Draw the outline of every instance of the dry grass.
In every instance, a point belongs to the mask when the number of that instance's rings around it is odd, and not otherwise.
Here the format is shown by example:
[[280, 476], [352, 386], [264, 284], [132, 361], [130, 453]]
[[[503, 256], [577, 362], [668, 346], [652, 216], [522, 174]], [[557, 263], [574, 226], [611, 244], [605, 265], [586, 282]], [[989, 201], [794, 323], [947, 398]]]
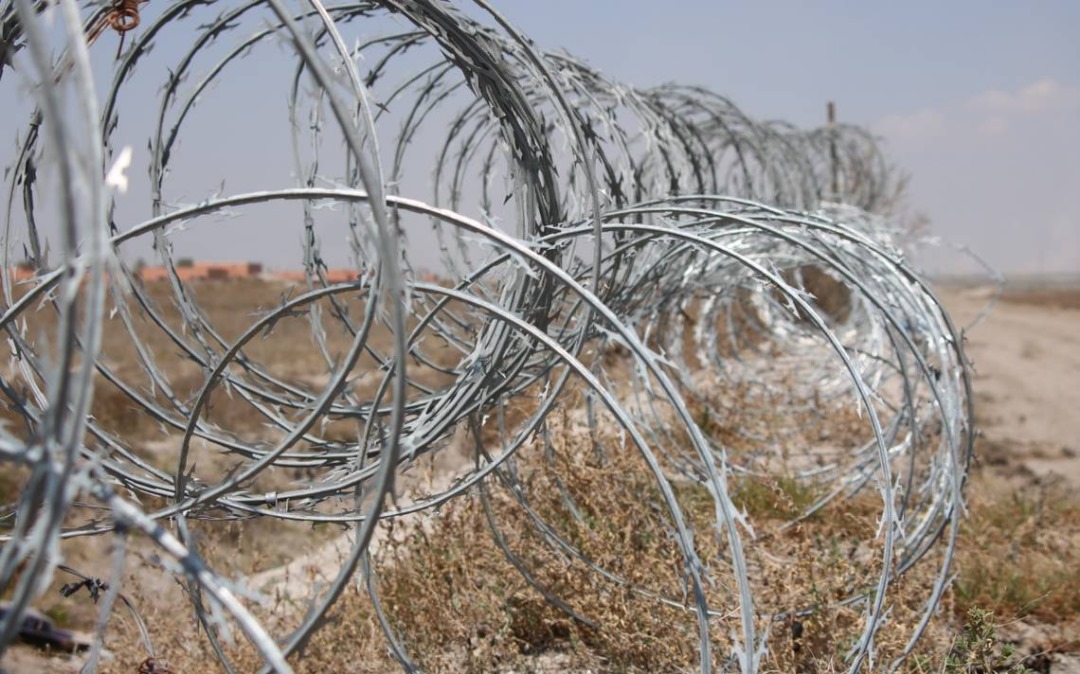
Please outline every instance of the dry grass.
[[1076, 310], [1080, 309], [1080, 289], [1073, 287], [1063, 287], [1059, 288], [1007, 288], [1000, 299], [1007, 302], [1045, 308]]
[[[537, 581], [595, 626], [576, 620], [547, 602], [513, 567], [491, 537], [480, 498], [459, 500], [443, 511], [433, 532], [413, 529], [404, 543], [380, 559], [379, 593], [395, 630], [405, 637], [409, 655], [427, 671], [548, 671], [691, 671], [697, 658], [694, 618], [683, 608], [666, 606], [591, 573], [581, 564], [551, 550], [506, 489], [492, 485], [487, 498], [508, 546], [534, 573]], [[1075, 547], [1077, 499], [1050, 486], [1042, 496], [1042, 516], [1036, 501], [1011, 496], [989, 475], [976, 475], [970, 520], [961, 538], [957, 561], [958, 583], [945, 601], [950, 611], [938, 621], [907, 666], [910, 671], [938, 671], [963, 640], [971, 608], [984, 608], [1003, 622], [1025, 614], [1050, 624], [1075, 617], [1075, 579], [1044, 592], [1041, 588], [1058, 582], [1076, 548], [1047, 547], [1047, 538]], [[574, 499], [580, 518], [571, 515], [558, 497], [549, 471], [522, 469], [537, 513], [561, 535], [597, 564], [640, 587], [682, 601], [684, 584], [680, 556], [671, 539], [666, 518], [657, 507], [654, 483], [630, 455], [602, 465], [582, 454], [559, 474]], [[880, 509], [871, 499], [855, 499], [762, 544], [783, 561], [769, 565], [756, 555], [755, 595], [761, 608], [786, 609], [843, 598], [852, 591], [852, 579], [877, 570], [851, 565], [852, 540], [866, 540]], [[295, 662], [300, 671], [395, 671], [366, 596], [354, 587], [333, 610], [329, 621]], [[833, 607], [775, 624], [767, 671], [831, 671], [842, 668], [842, 657], [860, 623], [860, 610]], [[734, 499], [760, 523], [788, 516], [814, 496], [804, 488], [778, 481], [740, 485]], [[887, 657], [903, 646], [929, 579], [917, 571], [894, 588], [892, 622], [879, 639], [879, 656]], [[681, 485], [678, 499], [699, 531], [707, 533], [713, 505], [699, 487]], [[176, 636], [175, 624], [161, 635], [195, 672], [211, 665], [210, 652]], [[717, 564], [722, 542], [700, 532], [697, 551]], [[719, 565], [712, 569], [722, 582], [709, 591], [713, 606], [732, 606]], [[726, 620], [714, 627], [715, 652], [726, 653]], [[1009, 594], [1018, 575], [1028, 578], [1026, 594]], [[242, 670], [256, 663], [249, 650], [238, 650]]]
[[[525, 450], [517, 467], [536, 515], [594, 564], [626, 582], [606, 581], [580, 560], [553, 549], [504, 484], [488, 484], [486, 501], [509, 550], [534, 574], [535, 582], [563, 601], [579, 620], [551, 604], [513, 567], [490, 533], [483, 500], [479, 495], [459, 500], [444, 509], [430, 533], [418, 526], [409, 530], [403, 544], [389, 549], [379, 559], [379, 593], [394, 630], [406, 638], [408, 653], [425, 671], [530, 671], [557, 661], [559, 671], [686, 671], [694, 668], [697, 657], [696, 623], [688, 608], [682, 557], [671, 536], [671, 521], [661, 506], [654, 480], [636, 454], [606, 437], [607, 459], [599, 462], [580, 434], [557, 431], [559, 461], [553, 466], [542, 460], [535, 447]], [[856, 497], [779, 534], [776, 526], [817, 498], [816, 490], [788, 479], [737, 482], [733, 498], [767, 534], [752, 547], [750, 558], [756, 600], [761, 614], [827, 606], [773, 625], [773, 649], [766, 664], [767, 671], [834, 671], [861, 628], [861, 609], [836, 607], [833, 603], [869, 586], [880, 569], [880, 559], [861, 553], [860, 541], [872, 541], [880, 508], [873, 497]], [[301, 672], [339, 671], [348, 652], [346, 671], [394, 671], [366, 596], [353, 588], [333, 610], [329, 620], [295, 664]], [[711, 607], [727, 610], [735, 606], [722, 536], [712, 535], [713, 504], [704, 487], [681, 482], [676, 496], [695, 530], [697, 550], [717, 582], [706, 590]], [[877, 641], [880, 657], [896, 656], [905, 643], [929, 580], [914, 575], [895, 586], [892, 627]], [[716, 658], [727, 654], [735, 616], [725, 615], [711, 620]], [[207, 650], [192, 653], [189, 645], [183, 659], [187, 667], [201, 671], [212, 664]], [[255, 665], [253, 654], [243, 647], [235, 652], [242, 671]], [[569, 509], [559, 491], [560, 483], [575, 502]], [[940, 639], [923, 650], [941, 655]], [[645, 593], [667, 597], [671, 606]]]
[[[408, 654], [427, 671], [688, 671], [697, 663], [696, 622], [687, 608], [683, 563], [653, 479], [636, 453], [622, 447], [616, 438], [605, 438], [606, 460], [598, 461], [588, 437], [564, 418], [552, 422], [559, 460], [549, 465], [535, 446], [524, 449], [516, 465], [536, 515], [595, 564], [628, 583], [604, 579], [580, 560], [555, 550], [504, 483], [487, 483], [487, 504], [509, 549], [534, 573], [536, 582], [562, 600], [583, 621], [552, 605], [524, 579], [492, 537], [483, 501], [477, 494], [446, 505], [430, 530], [409, 528], [402, 544], [385, 549], [378, 559], [378, 588], [393, 628], [404, 637]], [[877, 530], [880, 505], [871, 494], [843, 501], [790, 529], [778, 526], [812, 504], [822, 492], [813, 485], [781, 476], [732, 483], [733, 500], [750, 514], [759, 535], [749, 554], [759, 614], [817, 608], [802, 616], [775, 622], [766, 668], [770, 671], [834, 671], [859, 630], [862, 609], [828, 606], [875, 580], [882, 560], [863, 552]], [[970, 489], [970, 515], [961, 536], [956, 563], [957, 581], [946, 600], [947, 609], [909, 663], [909, 671], [940, 671], [974, 607], [991, 611], [999, 622], [1022, 617], [1059, 624], [1080, 613], [1080, 572], [1068, 560], [1080, 559], [1080, 499], [1058, 484], [1029, 484], [1020, 490], [985, 471], [974, 475]], [[158, 654], [180, 672], [213, 671], [213, 655], [195, 623], [183, 593], [152, 566], [146, 542], [135, 542], [126, 590], [150, 626]], [[238, 523], [195, 522], [201, 549], [216, 567], [241, 576], [280, 564], [336, 535], [336, 529], [253, 521]], [[301, 672], [396, 670], [366, 594], [353, 585], [295, 663]], [[691, 408], [705, 432], [735, 451], [753, 446], [775, 428], [798, 426], [806, 439], [839, 441], [865, 429], [855, 412], [800, 419], [775, 419], [759, 413], [769, 402], [752, 398], [749, 388]], [[678, 482], [675, 495], [694, 529], [696, 550], [717, 582], [706, 590], [711, 607], [734, 607], [724, 539], [714, 533], [712, 497], [701, 486]], [[253, 360], [284, 363], [283, 376], [309, 375], [326, 369], [313, 353], [306, 318], [282, 321], [271, 336], [252, 346]], [[908, 638], [935, 566], [931, 558], [893, 587], [891, 623], [877, 643], [880, 659], [898, 654]], [[241, 282], [225, 293], [203, 292], [199, 298], [222, 333], [233, 337], [253, 319], [234, 307], [270, 307], [280, 301], [281, 288]], [[110, 386], [100, 388], [93, 414], [105, 427], [134, 442], [160, 437], [160, 430]], [[129, 616], [115, 611], [107, 641], [117, 657], [105, 670], [131, 674], [145, 657]], [[198, 370], [149, 327], [144, 339], [186, 395], [202, 383]], [[210, 418], [228, 419], [228, 427], [256, 434], [261, 420], [246, 403], [217, 394]], [[61, 623], [84, 629], [92, 624], [93, 608], [82, 595], [41, 605]], [[106, 353], [125, 377], [139, 377], [126, 337], [112, 326], [106, 336]], [[102, 546], [77, 540], [63, 544], [68, 558], [91, 565]], [[727, 655], [732, 617], [713, 619], [714, 657]], [[12, 503], [21, 483], [7, 468], [0, 472], [0, 501]], [[240, 671], [254, 670], [258, 659], [242, 644], [230, 649]], [[273, 603], [259, 609], [270, 620], [288, 624], [296, 610]], [[151, 289], [170, 321], [177, 318], [162, 287]], [[344, 348], [348, 336], [331, 330], [333, 350]], [[716, 417], [717, 409], [748, 411]], [[167, 467], [172, 455], [152, 457]], [[640, 590], [672, 600], [666, 605]], [[346, 440], [350, 430], [332, 430]]]
[[995, 478], [987, 475], [973, 487], [969, 499], [970, 517], [958, 552], [959, 572], [954, 591], [955, 609], [959, 615], [966, 615], [971, 608], [983, 608], [1004, 619], [1031, 617], [1043, 622], [1053, 623], [1080, 615], [1080, 543], [1080, 503], [1074, 490], [1057, 481], [1033, 480], [1019, 487], [995, 482]]

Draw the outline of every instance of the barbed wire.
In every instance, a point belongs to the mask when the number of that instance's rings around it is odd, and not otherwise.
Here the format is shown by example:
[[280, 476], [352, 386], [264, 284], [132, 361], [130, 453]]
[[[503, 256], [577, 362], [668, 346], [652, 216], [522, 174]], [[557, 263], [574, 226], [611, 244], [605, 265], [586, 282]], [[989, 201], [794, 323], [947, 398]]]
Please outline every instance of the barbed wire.
[[[35, 272], [22, 286], [4, 274], [2, 319], [12, 357], [0, 385], [12, 422], [0, 428], [0, 458], [26, 471], [0, 556], [0, 585], [12, 593], [0, 644], [11, 643], [20, 617], [58, 568], [61, 538], [140, 531], [174, 562], [223, 667], [232, 669], [215, 629], [222, 611], [233, 619], [273, 671], [282, 671], [362, 567], [380, 522], [436, 508], [495, 479], [507, 485], [552, 548], [625, 587], [636, 585], [589, 557], [530, 508], [530, 493], [515, 467], [521, 451], [559, 428], [552, 411], [573, 410], [601, 453], [617, 433], [648, 467], [684, 563], [687, 605], [696, 617], [700, 667], [758, 672], [780, 613], [755, 600], [755, 548], [768, 547], [731, 494], [737, 481], [784, 473], [822, 490], [788, 525], [870, 489], [880, 494], [880, 533], [862, 544], [877, 552], [877, 571], [840, 601], [864, 610], [846, 661], [851, 672], [872, 664], [875, 635], [886, 626], [891, 587], [936, 545], [938, 570], [903, 654], [914, 649], [948, 584], [972, 446], [970, 382], [958, 332], [932, 291], [902, 253], [906, 232], [895, 222], [905, 181], [865, 130], [845, 124], [807, 131], [752, 119], [728, 100], [703, 88], [669, 85], [644, 90], [616, 82], [568, 54], [543, 51], [482, 0], [467, 9], [424, 0], [285, 5], [281, 0], [253, 0], [228, 6], [197, 0], [123, 7], [136, 26], [100, 94], [85, 37], [110, 8], [11, 0], [4, 5], [0, 55], [36, 100], [9, 174], [2, 266], [20, 262]], [[197, 204], [177, 205], [168, 192], [179, 141], [190, 136], [193, 110], [261, 45], [285, 43], [294, 58], [288, 101], [294, 186], [211, 196]], [[171, 237], [215, 215], [298, 204], [306, 287], [227, 335], [180, 275]], [[333, 579], [290, 633], [275, 638], [248, 608], [236, 583], [205, 563], [189, 521], [255, 518], [347, 524], [353, 544]], [[150, 123], [148, 219], [121, 227], [115, 201], [126, 151], [115, 145], [137, 66], [166, 68], [156, 107], [139, 92], [136, 116]], [[179, 441], [172, 467], [155, 465], [144, 446], [91, 416], [92, 396], [111, 388]], [[324, 378], [317, 385], [253, 354], [258, 341], [297, 316], [306, 320]], [[404, 471], [420, 458], [449, 451], [472, 429], [469, 465], [441, 488], [390, 499]], [[720, 557], [703, 559], [675, 486], [700, 484], [714, 504], [713, 533], [723, 542]], [[331, 283], [318, 227], [342, 217], [357, 281]], [[162, 307], [122, 252], [147, 238], [167, 274], [173, 307]], [[797, 434], [841, 408], [858, 410], [861, 430], [833, 448], [806, 443]], [[734, 391], [758, 401], [771, 436], [747, 426], [734, 429], [738, 442], [708, 433], [708, 419], [730, 417]], [[258, 418], [259, 432], [208, 414], [212, 398], [224, 392]], [[138, 377], [104, 357], [103, 330], [119, 323]], [[199, 373], [191, 396], [159, 358], [163, 343]], [[224, 475], [195, 471], [195, 447], [209, 447], [236, 462]], [[416, 241], [433, 241], [438, 249], [438, 281], [415, 270]], [[425, 165], [434, 182], [427, 202], [402, 190]], [[392, 650], [408, 668], [408, 636], [389, 633]], [[340, 419], [353, 424], [350, 438], [333, 437], [326, 425]], [[289, 487], [267, 479], [275, 471], [291, 471]], [[57, 12], [65, 31], [59, 43], [49, 27]], [[556, 592], [528, 580], [567, 612]], [[109, 582], [106, 612], [121, 583]], [[685, 605], [639, 587], [642, 596]], [[721, 632], [728, 652], [714, 653]]]

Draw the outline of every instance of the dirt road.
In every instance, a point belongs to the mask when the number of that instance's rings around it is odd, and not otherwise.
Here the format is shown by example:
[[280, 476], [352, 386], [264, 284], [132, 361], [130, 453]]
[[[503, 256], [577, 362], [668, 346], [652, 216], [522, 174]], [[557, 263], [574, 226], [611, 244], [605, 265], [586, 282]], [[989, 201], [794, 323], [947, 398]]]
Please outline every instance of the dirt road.
[[[1041, 475], [1059, 474], [1080, 488], [1080, 322], [1080, 310], [1054, 306], [1027, 304], [1014, 301], [1000, 301], [983, 321], [965, 330], [967, 353], [974, 366], [976, 414], [983, 436], [981, 461], [992, 464], [1013, 465]], [[969, 326], [993, 295], [989, 289], [944, 290], [940, 295], [958, 326]]]

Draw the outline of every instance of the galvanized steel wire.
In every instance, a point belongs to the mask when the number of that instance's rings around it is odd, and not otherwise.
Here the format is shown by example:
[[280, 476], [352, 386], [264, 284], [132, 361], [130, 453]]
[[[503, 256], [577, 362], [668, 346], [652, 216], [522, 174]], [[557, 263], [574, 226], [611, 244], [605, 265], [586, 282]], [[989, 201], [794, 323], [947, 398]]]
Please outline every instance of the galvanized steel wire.
[[[970, 383], [958, 332], [926, 283], [903, 255], [904, 230], [894, 223], [904, 182], [866, 130], [844, 124], [808, 131], [752, 119], [730, 101], [703, 88], [669, 85], [644, 90], [616, 82], [568, 54], [543, 51], [482, 0], [467, 9], [426, 0], [337, 3], [250, 0], [227, 5], [201, 0], [149, 3], [100, 96], [84, 33], [106, 10], [8, 0], [3, 9], [4, 87], [30, 83], [36, 102], [7, 175], [3, 268], [25, 260], [37, 273], [21, 286], [4, 274], [2, 319], [13, 357], [0, 388], [19, 425], [0, 427], [2, 463], [28, 471], [0, 553], [0, 585], [11, 589], [13, 610], [0, 628], [0, 644], [11, 642], [18, 619], [57, 570], [61, 537], [143, 532], [188, 583], [199, 619], [209, 626], [218, 610], [233, 618], [273, 671], [281, 671], [353, 577], [366, 565], [375, 528], [388, 519], [437, 507], [495, 477], [513, 485], [524, 509], [530, 502], [513, 469], [516, 453], [547, 433], [551, 412], [572, 403], [586, 425], [616, 427], [652, 472], [685, 565], [686, 604], [696, 619], [701, 667], [758, 672], [776, 619], [756, 604], [748, 551], [764, 544], [731, 497], [733, 480], [769, 474], [777, 460], [776, 440], [738, 451], [702, 430], [702, 418], [724, 414], [722, 394], [744, 384], [760, 386], [772, 418], [855, 405], [865, 423], [858, 443], [826, 451], [793, 443], [784, 461], [796, 477], [827, 489], [799, 519], [867, 489], [880, 493], [881, 532], [866, 544], [882, 560], [876, 578], [844, 600], [864, 609], [846, 665], [853, 671], [872, 665], [874, 635], [887, 627], [890, 587], [934, 548], [939, 570], [907, 649], [921, 636], [948, 583], [972, 444]], [[284, 42], [296, 58], [288, 80], [291, 138], [266, 141], [292, 145], [294, 186], [212, 196], [194, 205], [172, 204], [171, 163], [195, 105], [260, 47]], [[242, 335], [225, 337], [179, 277], [170, 237], [178, 226], [195, 229], [213, 215], [284, 203], [302, 207], [306, 289], [255, 315]], [[351, 552], [299, 625], [277, 637], [258, 621], [231, 581], [204, 562], [186, 525], [192, 518], [255, 518], [344, 523], [353, 528]], [[117, 223], [108, 169], [121, 155], [114, 138], [132, 109], [152, 123], [148, 220]], [[419, 457], [445, 451], [461, 428], [495, 426], [498, 441], [476, 449], [474, 465], [445, 489], [392, 502], [395, 477]], [[178, 458], [168, 471], [89, 415], [92, 395], [111, 386], [181, 440]], [[247, 353], [254, 341], [295, 316], [307, 316], [328, 376], [320, 386], [283, 377]], [[715, 506], [714, 529], [725, 551], [720, 559], [701, 559], [673, 486], [684, 481], [705, 486]], [[157, 305], [122, 254], [126, 246], [148, 236], [167, 271], [179, 324]], [[327, 214], [344, 215], [358, 280], [330, 284], [316, 223]], [[198, 394], [187, 400], [144, 342], [148, 324], [202, 372]], [[175, 35], [158, 101], [125, 99], [133, 73], [166, 35]], [[105, 321], [122, 322], [144, 377], [133, 383], [99, 355]], [[259, 438], [207, 416], [208, 402], [220, 390], [247, 403], [267, 428]], [[195, 441], [238, 459], [236, 469], [214, 482], [192, 476]], [[442, 282], [421, 279], [405, 241], [436, 241]], [[260, 489], [259, 476], [274, 468], [304, 470], [310, 479], [286, 489]], [[841, 288], [847, 307], [830, 313], [805, 279], [810, 274]], [[401, 193], [405, 178], [418, 170], [433, 175], [432, 195]], [[328, 418], [354, 419], [357, 431], [348, 441], [324, 434]], [[58, 12], [65, 28], [63, 53], [54, 59], [48, 23]], [[724, 606], [708, 602], [706, 589], [719, 575], [731, 579]], [[328, 323], [348, 332], [348, 348], [339, 354], [328, 344]], [[451, 344], [457, 362], [439, 363], [424, 344]], [[553, 546], [573, 557], [573, 546], [539, 520]], [[396, 654], [407, 664], [408, 634], [388, 636]], [[100, 508], [75, 525], [69, 516], [88, 499]], [[47, 337], [33, 327], [41, 311], [57, 317]], [[417, 367], [446, 375], [438, 384], [416, 375]], [[366, 393], [351, 386], [363, 374], [374, 384]], [[371, 341], [375, 330], [391, 335], [388, 345]], [[622, 353], [616, 366], [596, 354]], [[44, 210], [42, 192], [60, 199]], [[103, 612], [121, 589], [114, 582]], [[718, 634], [731, 643], [716, 654]]]

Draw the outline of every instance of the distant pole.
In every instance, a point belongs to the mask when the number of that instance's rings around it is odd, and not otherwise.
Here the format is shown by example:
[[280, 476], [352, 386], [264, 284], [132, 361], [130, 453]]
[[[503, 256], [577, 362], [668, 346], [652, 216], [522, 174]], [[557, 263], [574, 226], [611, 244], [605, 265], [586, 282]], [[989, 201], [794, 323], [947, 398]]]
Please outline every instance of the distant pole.
[[834, 101], [827, 102], [827, 127], [829, 131], [830, 159], [831, 185], [831, 198], [834, 200], [839, 200], [839, 189], [838, 160], [836, 142], [836, 132], [835, 128], [836, 118], [836, 110]]

